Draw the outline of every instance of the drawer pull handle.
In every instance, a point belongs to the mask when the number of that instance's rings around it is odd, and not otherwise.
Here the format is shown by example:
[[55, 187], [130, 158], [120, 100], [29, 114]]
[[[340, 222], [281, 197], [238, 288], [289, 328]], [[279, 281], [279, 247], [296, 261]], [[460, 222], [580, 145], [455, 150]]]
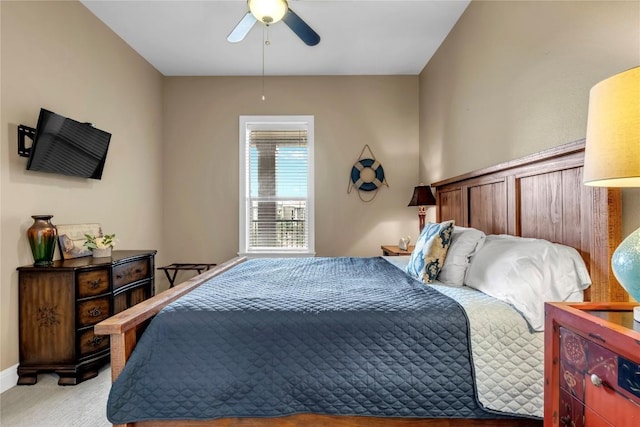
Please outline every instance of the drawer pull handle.
[[98, 307], [94, 307], [88, 310], [89, 317], [97, 317], [101, 315], [102, 314], [100, 309]]
[[595, 387], [599, 387], [603, 385], [603, 382], [601, 378], [595, 374], [592, 374], [590, 378], [592, 383]]
[[124, 277], [120, 274], [119, 274], [117, 275], [116, 276], [117, 279], [121, 279]]
[[95, 280], [89, 281], [89, 286], [91, 289], [95, 289], [99, 287], [102, 282], [102, 279], [99, 279]]
[[96, 347], [100, 345], [104, 339], [104, 337], [100, 336], [95, 336], [90, 340], [88, 340], [88, 344], [94, 347]]

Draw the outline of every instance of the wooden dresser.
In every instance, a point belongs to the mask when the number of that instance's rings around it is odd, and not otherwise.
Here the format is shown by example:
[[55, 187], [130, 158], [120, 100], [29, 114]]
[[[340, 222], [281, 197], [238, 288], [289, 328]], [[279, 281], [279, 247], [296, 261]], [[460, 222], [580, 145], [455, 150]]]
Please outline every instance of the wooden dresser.
[[638, 304], [622, 303], [545, 303], [545, 344], [544, 427], [558, 426], [587, 427], [611, 426], [620, 427], [640, 427], [640, 323], [634, 322], [632, 307]]
[[97, 258], [87, 257], [55, 261], [51, 267], [22, 266], [17, 269], [19, 273], [19, 341], [20, 363], [18, 369], [18, 385], [36, 384], [38, 372], [56, 372], [59, 376], [58, 385], [74, 385], [84, 380], [97, 376], [99, 368], [109, 361], [109, 338], [94, 334], [94, 325], [110, 316], [149, 298], [154, 295], [154, 264], [155, 250], [142, 251], [125, 250], [113, 252], [110, 258]]

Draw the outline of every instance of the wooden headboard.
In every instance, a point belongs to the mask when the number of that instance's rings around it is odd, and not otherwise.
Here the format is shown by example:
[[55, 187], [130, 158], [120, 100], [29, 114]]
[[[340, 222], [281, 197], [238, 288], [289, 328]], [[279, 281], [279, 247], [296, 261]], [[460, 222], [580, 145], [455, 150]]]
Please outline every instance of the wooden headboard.
[[540, 238], [577, 248], [589, 269], [593, 284], [585, 293], [585, 301], [628, 301], [628, 296], [613, 275], [610, 265], [611, 255], [621, 240], [621, 189], [592, 187], [585, 186], [582, 182], [585, 142], [581, 140], [518, 159], [441, 181], [431, 184], [436, 189], [437, 211], [436, 216], [438, 221], [453, 219], [457, 225], [479, 229], [488, 234], [508, 234], [518, 236]]

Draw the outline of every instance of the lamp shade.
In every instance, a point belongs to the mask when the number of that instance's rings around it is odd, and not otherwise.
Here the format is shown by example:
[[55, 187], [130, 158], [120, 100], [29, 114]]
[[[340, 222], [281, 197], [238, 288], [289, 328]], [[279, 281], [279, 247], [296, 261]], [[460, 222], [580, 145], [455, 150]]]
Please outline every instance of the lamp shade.
[[[640, 187], [640, 67], [636, 67], [608, 78], [595, 85], [590, 92], [583, 178], [586, 185], [609, 187]], [[624, 239], [613, 254], [611, 264], [613, 273], [622, 286], [635, 300], [640, 301], [640, 227]], [[640, 305], [634, 308], [634, 319], [640, 323]]]
[[423, 185], [415, 186], [412, 198], [408, 205], [409, 206], [431, 206], [436, 205], [436, 201], [429, 186]]
[[248, 0], [248, 6], [250, 11], [256, 19], [266, 24], [272, 24], [281, 20], [284, 16], [288, 9], [288, 6], [286, 0]]
[[606, 79], [595, 85], [590, 92], [583, 177], [585, 185], [608, 187], [640, 187], [640, 67], [636, 67]]

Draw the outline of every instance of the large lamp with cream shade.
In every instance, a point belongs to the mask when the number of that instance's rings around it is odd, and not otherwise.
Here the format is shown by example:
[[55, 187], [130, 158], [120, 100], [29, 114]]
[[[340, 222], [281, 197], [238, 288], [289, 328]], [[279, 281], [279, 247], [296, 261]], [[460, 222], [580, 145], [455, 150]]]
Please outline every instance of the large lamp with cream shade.
[[[636, 67], [608, 78], [595, 85], [590, 91], [585, 156], [583, 176], [585, 185], [608, 187], [640, 187], [640, 67]], [[612, 257], [612, 269], [616, 278], [624, 288], [636, 301], [640, 301], [640, 228], [628, 236], [617, 248]], [[634, 308], [634, 319], [640, 322], [640, 306]]]

